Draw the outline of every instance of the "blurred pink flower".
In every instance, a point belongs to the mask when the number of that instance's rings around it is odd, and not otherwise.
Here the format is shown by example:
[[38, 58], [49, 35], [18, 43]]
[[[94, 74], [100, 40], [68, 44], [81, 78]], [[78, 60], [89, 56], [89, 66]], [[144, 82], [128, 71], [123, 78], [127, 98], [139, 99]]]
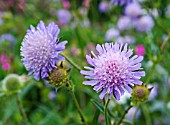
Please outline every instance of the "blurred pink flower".
[[83, 3], [84, 7], [86, 8], [90, 7], [90, 1], [88, 0], [84, 0]]
[[73, 46], [72, 48], [71, 46], [71, 53], [74, 55], [79, 55], [81, 53], [79, 48], [77, 48]]
[[141, 44], [140, 44], [136, 46], [136, 54], [140, 56], [146, 55], [145, 54], [145, 47]]
[[0, 57], [0, 62], [3, 70], [8, 71], [6, 70], [10, 70], [10, 61], [9, 57], [5, 54], [2, 54]]
[[6, 63], [2, 64], [2, 66], [3, 70], [7, 71], [10, 70], [10, 64], [9, 63]]
[[62, 3], [63, 8], [68, 9], [70, 8], [70, 2], [67, 0], [63, 0]]
[[2, 54], [0, 57], [0, 63], [2, 64], [6, 63], [7, 59], [7, 58], [6, 54]]

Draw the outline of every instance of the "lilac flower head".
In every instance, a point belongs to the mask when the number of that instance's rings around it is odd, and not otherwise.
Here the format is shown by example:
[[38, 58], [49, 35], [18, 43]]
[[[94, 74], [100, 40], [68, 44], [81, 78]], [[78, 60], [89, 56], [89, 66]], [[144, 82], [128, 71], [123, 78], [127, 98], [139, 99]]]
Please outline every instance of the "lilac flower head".
[[135, 18], [141, 15], [142, 13], [142, 9], [139, 3], [135, 2], [128, 4], [125, 8], [125, 14], [130, 17], [133, 18]]
[[[125, 117], [126, 117], [128, 121], [132, 121], [135, 114], [135, 112], [137, 108], [136, 107], [132, 107], [128, 112]], [[141, 110], [138, 110], [136, 115], [136, 119], [138, 119], [139, 118], [141, 114]]]
[[67, 24], [67, 22], [68, 24], [71, 19], [71, 14], [68, 10], [64, 9], [59, 9], [61, 10], [58, 10], [56, 14], [58, 19], [58, 22], [63, 25]]
[[13, 47], [16, 40], [16, 39], [12, 34], [6, 33], [8, 34], [2, 34], [0, 38], [0, 43], [8, 41], [9, 42], [11, 47]]
[[154, 22], [151, 16], [148, 15], [146, 16], [139, 17], [141, 18], [136, 22], [136, 26], [135, 26], [137, 31], [142, 32], [146, 32], [150, 31], [153, 27], [154, 26]]
[[28, 30], [22, 43], [21, 50], [21, 54], [23, 63], [28, 71], [29, 71], [29, 74], [33, 74], [35, 79], [38, 80], [41, 78], [45, 78], [48, 77], [48, 72], [49, 72], [54, 68], [56, 68], [55, 64], [59, 61], [64, 59], [63, 57], [58, 54], [64, 49], [67, 42], [68, 41], [64, 41], [59, 43], [59, 41], [57, 38], [60, 31], [60, 30], [57, 25], [56, 26], [53, 22], [46, 26], [45, 25], [43, 21], [40, 21], [36, 28], [31, 25], [30, 28], [30, 30]]
[[108, 3], [110, 2], [104, 1], [103, 1], [99, 3], [99, 7], [98, 7], [100, 12], [103, 13], [108, 12], [111, 8], [110, 4]]
[[111, 0], [111, 4], [112, 3], [116, 5], [121, 5], [119, 6], [125, 5], [132, 2], [132, 0]]
[[131, 18], [130, 18], [127, 16], [123, 16], [119, 18], [118, 22], [117, 26], [118, 25], [119, 30], [127, 30], [131, 28], [132, 28], [132, 22]]
[[48, 94], [48, 96], [50, 100], [54, 100], [56, 97], [56, 92], [52, 91]]
[[124, 93], [126, 89], [131, 94], [132, 90], [131, 86], [134, 86], [134, 84], [143, 84], [140, 80], [141, 76], [145, 76], [145, 72], [141, 70], [141, 62], [144, 58], [142, 56], [138, 56], [136, 55], [132, 57], [133, 51], [132, 49], [127, 49], [128, 45], [126, 43], [123, 47], [123, 44], [113, 43], [104, 43], [106, 44], [96, 46], [96, 50], [98, 51], [98, 55], [96, 55], [92, 52], [93, 57], [89, 56], [91, 55], [86, 55], [87, 62], [92, 66], [90, 67], [87, 66], [83, 67], [87, 70], [81, 70], [81, 74], [85, 75], [85, 78], [89, 79], [89, 81], [84, 81], [83, 84], [85, 85], [89, 85], [94, 86], [94, 90], [98, 92], [101, 92], [99, 96], [101, 100], [102, 99], [103, 99], [106, 94], [108, 94], [110, 99], [112, 93], [116, 99], [120, 101], [120, 96], [124, 94]]
[[111, 28], [107, 30], [105, 36], [105, 40], [108, 41], [109, 41], [116, 38], [120, 35], [120, 31], [118, 29], [114, 28]]
[[116, 39], [117, 43], [123, 44], [127, 43], [130, 44], [134, 44], [135, 42], [135, 38], [133, 36], [127, 35], [126, 36], [122, 37], [124, 36], [120, 36]]

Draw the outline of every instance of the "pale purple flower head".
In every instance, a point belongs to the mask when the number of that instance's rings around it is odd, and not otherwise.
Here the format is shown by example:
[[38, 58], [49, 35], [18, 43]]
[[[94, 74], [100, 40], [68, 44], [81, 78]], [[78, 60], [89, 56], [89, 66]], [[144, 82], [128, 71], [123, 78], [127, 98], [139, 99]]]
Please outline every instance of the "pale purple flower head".
[[[132, 107], [128, 112], [125, 117], [127, 117], [125, 118], [129, 121], [132, 121], [134, 116], [137, 109], [136, 107]], [[140, 109], [137, 111], [136, 118], [137, 120], [139, 118], [141, 114], [141, 110]]]
[[135, 18], [141, 15], [142, 13], [142, 9], [139, 3], [135, 2], [128, 4], [125, 8], [125, 14], [130, 17], [133, 18]]
[[48, 73], [54, 68], [56, 68], [56, 66], [55, 64], [59, 61], [64, 59], [64, 57], [60, 56], [59, 53], [63, 51], [64, 48], [65, 50], [65, 46], [67, 42], [68, 41], [64, 41], [59, 43], [58, 35], [60, 31], [60, 30], [57, 25], [53, 22], [46, 26], [45, 25], [43, 21], [40, 21], [36, 28], [31, 25], [29, 30], [28, 30], [22, 43], [21, 50], [21, 54], [23, 63], [28, 71], [29, 71], [29, 74], [33, 74], [35, 79], [38, 80], [41, 78], [45, 78], [48, 77]]
[[116, 5], [120, 5], [119, 6], [125, 5], [132, 2], [134, 0], [111, 0], [111, 4], [112, 3]]
[[134, 44], [135, 42], [135, 38], [133, 36], [127, 35], [126, 36], [122, 37], [124, 36], [120, 36], [116, 39], [117, 43], [123, 44], [127, 43], [130, 44]]
[[91, 55], [86, 55], [87, 62], [91, 65], [91, 67], [87, 66], [83, 67], [87, 70], [81, 70], [81, 74], [85, 75], [85, 78], [89, 79], [89, 81], [84, 81], [83, 84], [85, 85], [89, 85], [94, 86], [94, 90], [98, 92], [101, 92], [99, 96], [100, 99], [103, 99], [106, 94], [108, 94], [110, 99], [112, 93], [116, 99], [120, 101], [120, 96], [124, 94], [125, 90], [126, 90], [130, 93], [132, 92], [132, 88], [130, 88], [136, 84], [143, 84], [140, 80], [141, 76], [145, 76], [145, 72], [140, 70], [142, 70], [141, 66], [141, 62], [143, 58], [144, 57], [135, 55], [136, 56], [132, 56], [133, 52], [133, 50], [132, 49], [128, 49], [128, 45], [126, 43], [123, 47], [123, 44], [113, 43], [104, 43], [106, 44], [99, 45], [99, 43], [96, 47], [97, 52], [98, 50], [98, 55], [95, 55], [92, 51], [92, 58]]
[[12, 34], [6, 33], [7, 34], [2, 34], [0, 38], [0, 43], [5, 42], [9, 42], [11, 47], [13, 47], [15, 43], [16, 39]]
[[139, 18], [141, 19], [137, 20], [136, 25], [137, 26], [135, 26], [137, 31], [142, 32], [147, 32], [151, 30], [154, 26], [154, 22], [151, 16], [147, 15], [145, 16], [143, 16]]
[[71, 14], [68, 10], [64, 9], [61, 9], [56, 12], [56, 13], [58, 20], [59, 24], [63, 25], [68, 24], [71, 19]]
[[105, 40], [108, 41], [112, 40], [118, 37], [119, 37], [120, 33], [121, 32], [117, 29], [115, 28], [111, 28], [107, 30], [105, 34]]
[[111, 8], [111, 7], [109, 3], [110, 2], [105, 1], [101, 1], [99, 4], [99, 7], [98, 8], [101, 13], [105, 13], [109, 11]]
[[48, 96], [50, 100], [54, 100], [56, 97], [56, 92], [52, 91], [48, 94]]
[[119, 18], [117, 26], [118, 26], [119, 30], [123, 30], [121, 31], [126, 30], [127, 30], [131, 28], [132, 28], [132, 22], [131, 18], [130, 18], [127, 16], [123, 16]]

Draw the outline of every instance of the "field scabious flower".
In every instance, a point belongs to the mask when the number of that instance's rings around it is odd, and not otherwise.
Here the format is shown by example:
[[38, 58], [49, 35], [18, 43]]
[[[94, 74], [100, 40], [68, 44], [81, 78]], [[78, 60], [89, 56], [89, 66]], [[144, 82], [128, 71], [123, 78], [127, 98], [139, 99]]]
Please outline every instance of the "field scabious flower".
[[133, 1], [131, 0], [111, 0], [111, 4], [112, 3], [116, 5], [121, 5], [119, 6], [125, 5]]
[[121, 32], [117, 29], [115, 28], [111, 28], [107, 30], [105, 34], [105, 40], [108, 41], [112, 40], [118, 37], [119, 37], [120, 33]]
[[103, 1], [99, 3], [99, 7], [98, 7], [100, 12], [103, 13], [104, 13], [108, 12], [111, 8], [110, 4], [108, 3], [110, 2], [104, 1]]
[[133, 53], [132, 49], [127, 49], [128, 45], [126, 43], [125, 45], [116, 43], [115, 44], [111, 43], [104, 43], [106, 44], [96, 46], [96, 50], [98, 51], [98, 55], [96, 55], [92, 52], [93, 57], [89, 56], [91, 55], [86, 55], [87, 62], [93, 67], [84, 66], [86, 67], [83, 67], [87, 70], [81, 70], [81, 74], [85, 75], [85, 78], [89, 79], [91, 81], [84, 81], [83, 84], [85, 85], [89, 85], [94, 86], [94, 90], [98, 92], [100, 91], [101, 92], [99, 96], [100, 99], [103, 99], [106, 94], [108, 94], [110, 99], [112, 93], [118, 101], [119, 99], [120, 101], [120, 96], [124, 94], [124, 93], [126, 89], [130, 94], [132, 92], [132, 88], [130, 88], [136, 84], [143, 84], [140, 80], [141, 76], [145, 76], [145, 72], [141, 70], [141, 62], [144, 58], [142, 56], [138, 56], [136, 55], [131, 58], [131, 57]]
[[130, 18], [127, 16], [123, 16], [119, 18], [117, 26], [118, 26], [119, 30], [124, 31], [122, 30], [127, 30], [131, 28], [132, 28], [132, 22], [131, 18]]
[[142, 9], [139, 3], [135, 2], [128, 4], [125, 8], [125, 14], [130, 17], [132, 18], [136, 18], [142, 14]]
[[58, 20], [58, 21], [60, 25], [64, 25], [68, 24], [71, 19], [71, 17], [72, 17], [70, 12], [68, 10], [64, 9], [61, 9], [56, 12], [56, 13]]
[[43, 21], [40, 21], [36, 28], [31, 25], [30, 28], [30, 30], [28, 30], [22, 43], [21, 50], [21, 54], [23, 63], [28, 71], [29, 71], [29, 74], [33, 74], [35, 79], [38, 80], [41, 78], [45, 78], [48, 77], [49, 74], [48, 73], [53, 69], [57, 68], [56, 65], [57, 62], [64, 59], [64, 57], [60, 56], [59, 53], [63, 51], [67, 42], [68, 41], [64, 41], [59, 43], [59, 39], [57, 38], [60, 31], [60, 30], [57, 25], [56, 26], [53, 22], [46, 26], [45, 25]]
[[137, 31], [142, 32], [147, 32], [151, 30], [154, 26], [154, 22], [151, 16], [147, 15], [145, 16], [140, 17], [140, 19], [136, 22], [136, 26], [135, 26]]

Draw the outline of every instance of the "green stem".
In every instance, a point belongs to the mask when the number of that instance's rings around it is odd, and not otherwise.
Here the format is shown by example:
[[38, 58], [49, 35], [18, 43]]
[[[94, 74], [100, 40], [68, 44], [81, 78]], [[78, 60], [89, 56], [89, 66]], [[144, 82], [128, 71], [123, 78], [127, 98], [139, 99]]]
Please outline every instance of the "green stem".
[[105, 104], [104, 109], [105, 117], [106, 125], [109, 125], [108, 114], [108, 112], [107, 108], [110, 101], [110, 100], [109, 98]]
[[83, 70], [75, 63], [68, 57], [62, 53], [59, 54], [63, 56], [64, 56], [67, 61], [75, 68], [79, 71]]
[[120, 125], [122, 122], [125, 116], [128, 112], [133, 106], [131, 104], [125, 111], [124, 113], [116, 125]]
[[23, 106], [21, 100], [21, 99], [18, 94], [16, 96], [18, 108], [19, 108], [20, 115], [21, 115], [23, 119], [24, 125], [27, 125], [28, 121], [27, 117], [24, 111]]
[[80, 108], [80, 106], [78, 102], [73, 89], [71, 84], [70, 83], [69, 81], [67, 84], [68, 91], [69, 90], [70, 90], [73, 100], [75, 104], [75, 108], [76, 107], [79, 114], [81, 118], [81, 120], [83, 124], [83, 125], [87, 125], [87, 124], [84, 117], [82, 112]]

